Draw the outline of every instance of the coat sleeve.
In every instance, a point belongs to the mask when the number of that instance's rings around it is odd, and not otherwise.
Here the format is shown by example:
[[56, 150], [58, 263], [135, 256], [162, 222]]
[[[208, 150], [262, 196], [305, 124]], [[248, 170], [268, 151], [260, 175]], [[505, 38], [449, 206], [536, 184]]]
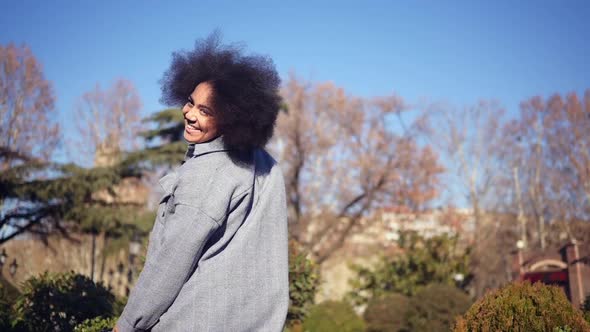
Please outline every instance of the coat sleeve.
[[119, 332], [148, 330], [156, 324], [161, 316], [169, 307], [177, 296], [181, 288], [193, 270], [207, 241], [219, 226], [218, 222], [200, 209], [194, 206], [175, 203], [174, 212], [167, 215], [165, 219], [165, 225], [158, 249], [152, 252], [147, 258], [143, 269], [122, 314], [117, 323]]

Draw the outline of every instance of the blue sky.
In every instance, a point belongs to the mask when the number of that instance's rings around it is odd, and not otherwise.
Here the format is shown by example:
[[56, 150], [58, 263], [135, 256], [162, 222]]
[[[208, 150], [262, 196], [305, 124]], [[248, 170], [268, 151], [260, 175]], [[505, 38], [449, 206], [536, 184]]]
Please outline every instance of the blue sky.
[[43, 65], [46, 77], [53, 82], [61, 122], [66, 126], [65, 136], [72, 135], [68, 128], [75, 101], [98, 82], [104, 87], [120, 77], [129, 79], [135, 83], [144, 104], [143, 115], [162, 109], [158, 80], [169, 64], [172, 51], [191, 48], [195, 39], [204, 37], [217, 27], [221, 29], [227, 42], [244, 41], [251, 51], [272, 56], [283, 79], [291, 70], [304, 78], [318, 81], [331, 80], [356, 95], [375, 96], [395, 92], [412, 103], [423, 97], [433, 100], [444, 100], [457, 105], [466, 105], [482, 98], [497, 98], [511, 112], [515, 112], [520, 101], [533, 95], [557, 92], [582, 91], [590, 86], [590, 2], [586, 1], [367, 1], [284, 1], [265, 2], [245, 1], [14, 1], [0, 2], [0, 43], [26, 43]]

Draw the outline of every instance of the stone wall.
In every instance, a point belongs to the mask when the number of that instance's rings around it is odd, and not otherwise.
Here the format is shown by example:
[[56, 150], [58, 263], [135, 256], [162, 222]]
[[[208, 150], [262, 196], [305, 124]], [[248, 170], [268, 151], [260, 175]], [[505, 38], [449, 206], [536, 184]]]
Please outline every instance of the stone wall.
[[[73, 271], [90, 277], [91, 269], [92, 236], [87, 234], [71, 234], [68, 239], [62, 235], [57, 234], [48, 237], [44, 240], [27, 235], [7, 242], [0, 249], [5, 249], [8, 257], [2, 271], [3, 277], [20, 290], [22, 282], [31, 277], [36, 276], [46, 271], [55, 273]], [[103, 237], [97, 236], [96, 240], [94, 281], [102, 281], [106, 286], [110, 286], [115, 294], [121, 296], [126, 294], [127, 289], [130, 285], [128, 275], [130, 270], [132, 271], [131, 282], [136, 278], [140, 263], [137, 258], [132, 268], [129, 263], [128, 248], [111, 248], [111, 254], [107, 255], [103, 265], [102, 254], [105, 242]], [[18, 266], [14, 277], [9, 272], [9, 266], [15, 258]]]

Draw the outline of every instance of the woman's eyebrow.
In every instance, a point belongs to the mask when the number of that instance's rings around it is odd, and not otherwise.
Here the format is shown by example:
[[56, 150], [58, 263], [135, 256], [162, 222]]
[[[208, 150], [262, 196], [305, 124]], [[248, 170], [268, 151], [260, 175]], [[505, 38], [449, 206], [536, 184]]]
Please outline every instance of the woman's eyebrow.
[[197, 107], [200, 108], [204, 108], [209, 111], [212, 112], [211, 108], [210, 108], [207, 106], [202, 104], [198, 104]]

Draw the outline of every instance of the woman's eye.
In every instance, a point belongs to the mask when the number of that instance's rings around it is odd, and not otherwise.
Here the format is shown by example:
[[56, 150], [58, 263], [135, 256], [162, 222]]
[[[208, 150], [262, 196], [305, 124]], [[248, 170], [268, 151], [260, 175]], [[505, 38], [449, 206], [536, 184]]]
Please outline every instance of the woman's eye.
[[209, 113], [206, 111], [202, 109], [199, 109], [201, 115], [205, 116], [209, 116]]

